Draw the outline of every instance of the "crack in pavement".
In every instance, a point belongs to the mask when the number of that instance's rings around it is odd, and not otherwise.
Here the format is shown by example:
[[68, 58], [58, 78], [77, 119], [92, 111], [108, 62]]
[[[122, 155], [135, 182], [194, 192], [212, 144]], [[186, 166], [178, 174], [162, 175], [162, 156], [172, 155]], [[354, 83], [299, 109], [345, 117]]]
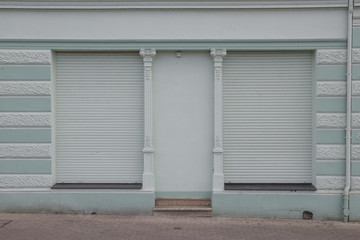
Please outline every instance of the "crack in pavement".
[[7, 225], [14, 221], [15, 220], [9, 220], [3, 223], [2, 224], [1, 226], [0, 224], [0, 228], [3, 228]]

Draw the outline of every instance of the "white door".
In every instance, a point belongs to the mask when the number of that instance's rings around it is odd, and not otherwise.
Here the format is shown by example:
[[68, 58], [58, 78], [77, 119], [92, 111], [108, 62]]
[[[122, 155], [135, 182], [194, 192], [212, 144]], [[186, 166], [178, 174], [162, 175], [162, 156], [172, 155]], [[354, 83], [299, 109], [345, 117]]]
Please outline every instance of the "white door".
[[193, 52], [183, 51], [178, 58], [175, 51], [165, 52], [158, 51], [153, 63], [154, 109], [154, 138], [156, 189], [157, 197], [209, 197], [212, 188], [213, 144], [213, 120], [214, 116], [213, 103], [213, 61], [208, 51], [200, 52]]

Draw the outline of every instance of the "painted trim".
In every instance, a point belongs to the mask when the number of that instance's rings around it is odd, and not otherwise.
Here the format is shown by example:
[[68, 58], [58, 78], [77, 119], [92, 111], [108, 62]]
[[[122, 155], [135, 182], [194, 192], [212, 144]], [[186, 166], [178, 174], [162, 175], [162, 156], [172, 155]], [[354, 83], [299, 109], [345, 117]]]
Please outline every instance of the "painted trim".
[[0, 129], [0, 143], [50, 143], [51, 141], [51, 129], [39, 129], [33, 128], [31, 129]]
[[327, 97], [316, 98], [317, 112], [320, 113], [344, 113], [346, 110], [346, 98], [342, 97], [333, 98]]
[[223, 60], [227, 53], [227, 49], [211, 49], [210, 54], [213, 59], [214, 83], [214, 132], [213, 163], [213, 191], [224, 191], [223, 153], [223, 86]]
[[316, 131], [317, 135], [317, 144], [345, 144], [345, 130], [319, 130], [319, 129]]
[[319, 0], [309, 1], [302, 1], [298, 0], [292, 1], [281, 0], [273, 1], [275, 0], [264, 1], [260, 0], [250, 1], [237, 1], [229, 0], [217, 2], [209, 0], [205, 1], [186, 1], [182, 0], [170, 1], [146, 1], [142, 0], [138, 1], [107, 1], [98, 2], [93, 0], [83, 1], [75, 1], [71, 2], [65, 1], [52, 1], [48, 2], [34, 1], [16, 1], [9, 1], [0, 3], [0, 8], [5, 9], [61, 9], [65, 10], [74, 9], [90, 9], [95, 10], [118, 9], [248, 9], [252, 8], [257, 9], [271, 9], [278, 8], [282, 9], [287, 8], [347, 8], [346, 0], [337, 0], [323, 1]]
[[346, 79], [346, 65], [317, 65], [316, 68], [316, 79], [319, 81], [328, 81], [332, 80], [345, 81]]
[[52, 185], [56, 184], [56, 173], [57, 175], [56, 168], [56, 54], [55, 50], [50, 52], [51, 80], [50, 78], [51, 84], [50, 88], [51, 102], [50, 118], [51, 124], [51, 140], [50, 151], [50, 155], [52, 162], [51, 167], [52, 165], [52, 172], [51, 177], [52, 181]]
[[51, 102], [50, 97], [34, 97], [30, 98], [28, 97], [18, 98], [8, 97], [4, 98], [0, 97], [0, 112], [50, 112], [51, 110]]
[[32, 65], [33, 66], [27, 65], [0, 65], [0, 80], [34, 80], [38, 81], [47, 80], [45, 81], [50, 80], [50, 67], [48, 66], [40, 65], [36, 66]]
[[237, 50], [310, 50], [336, 48], [346, 48], [346, 39], [295, 39], [287, 40], [279, 39], [261, 40], [257, 39], [241, 40], [204, 40], [198, 39], [194, 40], [184, 39], [174, 40], [170, 39], [154, 40], [138, 40], [134, 39], [122, 40], [90, 40], [68, 39], [49, 40], [33, 39], [0, 39], [0, 49], [21, 49], [62, 50], [130, 50], [137, 51], [142, 48], [146, 49], [169, 50], [209, 50], [212, 48], [220, 49]]
[[51, 160], [41, 160], [31, 159], [27, 159], [25, 160], [0, 160], [0, 174], [51, 174]]
[[144, 146], [143, 151], [144, 157], [143, 176], [143, 180], [142, 191], [155, 191], [154, 163], [153, 165], [154, 158], [153, 139], [153, 83], [153, 77], [152, 73], [153, 71], [152, 67], [153, 63], [153, 59], [156, 54], [156, 49], [141, 49], [139, 53], [143, 60], [143, 68], [144, 76], [143, 74], [144, 82]]

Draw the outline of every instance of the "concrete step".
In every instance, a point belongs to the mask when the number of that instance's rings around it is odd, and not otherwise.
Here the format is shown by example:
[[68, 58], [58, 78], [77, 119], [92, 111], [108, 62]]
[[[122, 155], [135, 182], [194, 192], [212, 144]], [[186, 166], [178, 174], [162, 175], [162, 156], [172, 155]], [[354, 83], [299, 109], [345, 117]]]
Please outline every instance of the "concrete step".
[[211, 207], [211, 201], [210, 199], [198, 198], [157, 198], [155, 201], [155, 206], [202, 206]]
[[154, 216], [182, 216], [205, 217], [211, 217], [212, 213], [211, 200], [209, 199], [198, 199], [176, 198], [157, 198], [155, 201]]
[[180, 207], [172, 206], [165, 206], [161, 207], [155, 207], [154, 210], [154, 216], [182, 216], [203, 217], [211, 217], [212, 215], [212, 209], [211, 207], [197, 206], [184, 206]]

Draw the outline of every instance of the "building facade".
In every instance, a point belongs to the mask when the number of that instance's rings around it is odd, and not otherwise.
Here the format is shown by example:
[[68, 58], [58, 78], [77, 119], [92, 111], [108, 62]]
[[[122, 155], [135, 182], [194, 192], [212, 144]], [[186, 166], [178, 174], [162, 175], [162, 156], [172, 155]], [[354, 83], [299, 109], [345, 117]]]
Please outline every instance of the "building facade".
[[121, 213], [152, 214], [157, 198], [211, 199], [213, 216], [300, 218], [309, 211], [315, 219], [360, 220], [360, 1], [342, 0], [292, 1], [181, 1], [0, 1], [0, 212]]

